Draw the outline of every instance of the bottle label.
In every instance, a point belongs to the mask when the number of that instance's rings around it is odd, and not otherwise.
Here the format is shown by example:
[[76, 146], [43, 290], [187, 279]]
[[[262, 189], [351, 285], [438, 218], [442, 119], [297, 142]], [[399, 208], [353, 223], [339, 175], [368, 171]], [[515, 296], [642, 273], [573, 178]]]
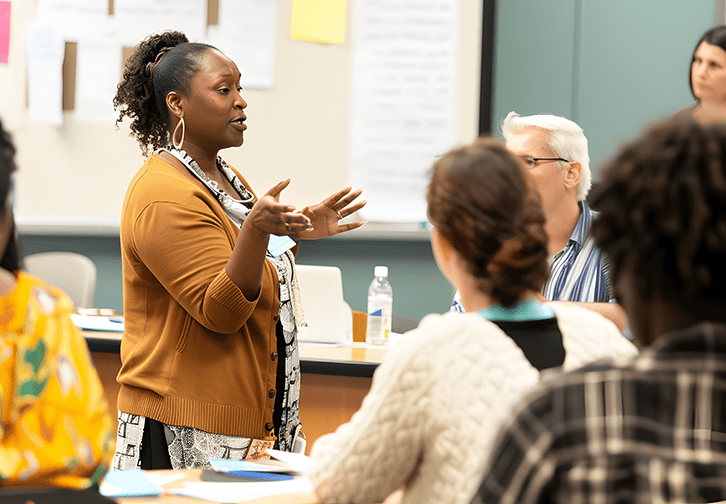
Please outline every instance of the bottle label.
[[375, 279], [369, 288], [367, 309], [368, 319], [368, 324], [366, 338], [366, 343], [380, 345], [386, 342], [391, 329], [392, 311], [392, 299], [390, 286], [387, 286], [387, 282], [383, 285], [378, 285]]
[[387, 340], [388, 332], [385, 327], [385, 317], [373, 315], [369, 314], [367, 322], [366, 343], [378, 345], [383, 344]]

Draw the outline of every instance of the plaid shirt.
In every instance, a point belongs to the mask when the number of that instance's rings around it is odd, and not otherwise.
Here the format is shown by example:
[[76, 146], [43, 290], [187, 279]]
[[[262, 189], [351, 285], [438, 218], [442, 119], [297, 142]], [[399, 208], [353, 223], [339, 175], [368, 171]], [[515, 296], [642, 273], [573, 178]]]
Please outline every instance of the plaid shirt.
[[726, 500], [726, 326], [705, 323], [681, 332], [662, 337], [630, 363], [623, 365], [592, 365], [545, 382], [522, 403], [513, 420], [501, 434], [480, 488], [471, 503], [522, 503], [547, 502], [580, 503], [710, 502]]
[[[565, 248], [555, 255], [551, 262], [549, 277], [542, 289], [543, 296], [550, 301], [601, 302], [615, 302], [609, 282], [609, 274], [608, 265], [599, 248], [595, 246], [593, 239], [589, 234], [592, 221], [597, 214], [591, 210], [584, 200], [579, 203], [581, 209], [580, 216]], [[457, 290], [450, 311], [465, 312]]]

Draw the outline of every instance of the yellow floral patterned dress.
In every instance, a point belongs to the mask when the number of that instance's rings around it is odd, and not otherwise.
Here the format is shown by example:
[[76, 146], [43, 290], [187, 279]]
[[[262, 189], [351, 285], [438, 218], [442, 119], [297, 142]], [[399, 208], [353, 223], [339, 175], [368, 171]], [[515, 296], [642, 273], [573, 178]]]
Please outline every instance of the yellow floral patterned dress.
[[84, 488], [99, 481], [108, 468], [114, 450], [115, 434], [100, 380], [93, 365], [84, 339], [73, 325], [69, 316], [73, 309], [72, 301], [59, 290], [26, 273], [19, 272], [17, 286], [7, 297], [0, 298], [0, 396], [2, 419], [0, 427], [0, 487], [27, 486], [47, 486], [73, 488]]

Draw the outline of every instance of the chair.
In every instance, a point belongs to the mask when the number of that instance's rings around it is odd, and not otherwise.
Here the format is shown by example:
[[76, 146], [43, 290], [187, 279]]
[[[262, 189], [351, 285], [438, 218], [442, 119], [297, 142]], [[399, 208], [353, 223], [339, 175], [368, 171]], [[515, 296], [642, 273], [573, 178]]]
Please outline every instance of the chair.
[[418, 319], [405, 315], [393, 314], [391, 324], [391, 331], [395, 333], [402, 334], [406, 332], [414, 329], [418, 327], [419, 321]]
[[47, 252], [29, 255], [25, 257], [25, 270], [29, 273], [62, 290], [70, 297], [76, 307], [91, 308], [93, 305], [97, 274], [96, 266], [91, 259], [81, 254], [70, 252]]
[[367, 313], [363, 311], [353, 310], [352, 314], [353, 322], [353, 342], [366, 342], [367, 318]]

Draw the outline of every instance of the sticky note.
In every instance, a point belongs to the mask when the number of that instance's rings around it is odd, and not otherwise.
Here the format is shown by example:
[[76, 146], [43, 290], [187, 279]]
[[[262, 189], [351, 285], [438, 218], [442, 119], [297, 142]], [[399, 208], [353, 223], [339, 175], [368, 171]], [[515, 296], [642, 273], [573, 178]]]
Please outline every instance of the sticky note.
[[0, 1], [0, 63], [8, 63], [9, 57], [10, 27], [10, 17], [11, 1]]
[[291, 38], [297, 40], [342, 44], [345, 40], [345, 31], [347, 0], [293, 0], [292, 9], [291, 32]]

